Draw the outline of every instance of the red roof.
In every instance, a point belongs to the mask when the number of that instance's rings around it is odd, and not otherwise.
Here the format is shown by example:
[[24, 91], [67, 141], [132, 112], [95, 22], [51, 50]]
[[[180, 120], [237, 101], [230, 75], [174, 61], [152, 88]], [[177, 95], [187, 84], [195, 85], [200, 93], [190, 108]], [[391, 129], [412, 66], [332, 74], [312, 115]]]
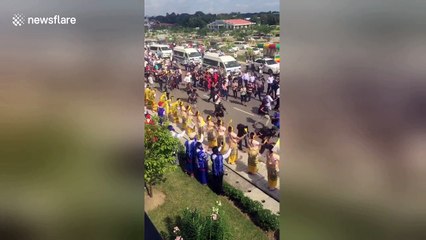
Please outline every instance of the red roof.
[[224, 20], [224, 22], [234, 25], [246, 25], [255, 24], [251, 22], [243, 19], [230, 19], [228, 20]]

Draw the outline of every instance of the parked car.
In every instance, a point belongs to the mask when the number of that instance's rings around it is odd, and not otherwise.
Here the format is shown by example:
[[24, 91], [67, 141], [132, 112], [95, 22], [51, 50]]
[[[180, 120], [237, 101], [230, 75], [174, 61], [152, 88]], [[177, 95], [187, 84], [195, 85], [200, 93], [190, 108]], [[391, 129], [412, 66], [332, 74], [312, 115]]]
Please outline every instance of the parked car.
[[240, 41], [236, 41], [235, 40], [234, 45], [240, 49], [240, 50], [244, 50], [248, 48], [249, 48], [249, 46], [246, 42]]
[[235, 52], [239, 51], [239, 48], [235, 46], [230, 48], [229, 47], [229, 52]]
[[251, 48], [247, 48], [252, 50], [254, 55], [260, 55], [261, 54], [261, 50], [259, 48], [255, 47], [254, 48], [250, 47]]
[[264, 73], [275, 74], [279, 74], [280, 72], [280, 64], [275, 61], [274, 59], [270, 58], [259, 58], [255, 60], [253, 64], [254, 64], [255, 69], [258, 71], [261, 67], [262, 65], [262, 70]]

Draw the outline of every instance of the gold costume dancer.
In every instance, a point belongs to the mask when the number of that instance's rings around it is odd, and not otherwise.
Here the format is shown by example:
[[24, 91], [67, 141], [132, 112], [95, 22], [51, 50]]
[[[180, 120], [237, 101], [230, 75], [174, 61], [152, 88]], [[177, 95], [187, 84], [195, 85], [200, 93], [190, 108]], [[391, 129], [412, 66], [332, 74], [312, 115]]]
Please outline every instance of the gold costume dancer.
[[190, 106], [187, 106], [187, 118], [186, 129], [187, 134], [195, 133], [196, 131], [196, 125], [194, 121], [194, 115]]
[[220, 146], [223, 144], [225, 144], [225, 139], [226, 127], [224, 125], [222, 120], [218, 120], [217, 123], [216, 132], [217, 130], [217, 142], [219, 145]]
[[217, 135], [215, 127], [215, 125], [212, 120], [212, 117], [209, 115], [207, 118], [206, 127], [207, 125], [207, 134], [208, 144], [209, 148], [214, 148], [212, 147], [218, 146], [217, 139]]
[[172, 118], [174, 123], [179, 123], [179, 106], [181, 102], [180, 103], [180, 99], [178, 99], [178, 100], [170, 104], [170, 118], [171, 120]]
[[278, 178], [279, 168], [279, 155], [273, 152], [272, 149], [268, 149], [267, 158], [267, 162], [266, 167], [267, 165], [268, 179], [268, 189], [272, 191], [277, 189]]
[[228, 142], [229, 148], [232, 148], [230, 156], [228, 160], [229, 164], [235, 164], [235, 163], [238, 159], [238, 143], [241, 139], [245, 137], [245, 135], [241, 137], [238, 137], [236, 133], [233, 131], [233, 127], [229, 126], [228, 129]]
[[[182, 129], [186, 129], [187, 127], [188, 115], [187, 106], [182, 106], [181, 109], [181, 113], [182, 125]], [[189, 134], [188, 131], [187, 134]]]
[[[227, 130], [226, 132], [226, 128], [223, 126], [220, 131], [223, 131], [223, 135], [224, 135], [223, 137], [224, 141], [223, 139], [223, 144], [220, 152], [223, 154], [224, 154], [228, 151], [229, 147], [229, 135]], [[228, 128], [232, 128], [233, 129], [231, 125], [232, 121], [231, 119], [228, 124]], [[220, 144], [219, 140], [218, 141]]]
[[260, 142], [259, 142], [254, 139], [256, 135], [255, 134], [253, 131], [250, 135], [248, 143], [248, 173], [251, 174], [256, 174], [258, 171], [258, 161], [260, 146], [261, 146]]
[[197, 111], [195, 115], [196, 121], [198, 139], [201, 139], [201, 135], [205, 135], [206, 122], [204, 120], [199, 111]]

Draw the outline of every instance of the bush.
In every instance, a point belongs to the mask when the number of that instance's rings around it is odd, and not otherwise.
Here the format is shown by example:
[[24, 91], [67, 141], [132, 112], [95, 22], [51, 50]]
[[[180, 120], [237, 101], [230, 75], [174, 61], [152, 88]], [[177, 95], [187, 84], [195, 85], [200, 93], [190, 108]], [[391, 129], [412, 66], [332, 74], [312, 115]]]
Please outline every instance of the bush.
[[268, 209], [264, 209], [261, 203], [253, 200], [245, 196], [244, 196], [243, 192], [237, 189], [226, 183], [224, 183], [224, 194], [231, 200], [240, 208], [242, 212], [247, 213], [255, 224], [265, 231], [276, 231], [279, 227], [279, 220], [278, 215], [273, 213]]
[[226, 240], [230, 239], [230, 235], [227, 227], [224, 213], [220, 209], [221, 203], [217, 202], [215, 207], [212, 208], [212, 212], [210, 215], [203, 217], [201, 213], [196, 209], [191, 209], [187, 208], [183, 211], [182, 215], [183, 216], [176, 221], [176, 225], [173, 229], [172, 240], [179, 236], [186, 240]]
[[183, 212], [181, 222], [179, 227], [181, 230], [181, 236], [185, 239], [189, 240], [194, 239], [194, 240], [198, 239], [202, 239], [202, 231], [204, 227], [203, 224], [204, 224], [204, 220], [200, 213], [197, 209], [191, 210], [186, 208]]
[[278, 217], [277, 215], [272, 213], [269, 209], [262, 209], [256, 212], [253, 218], [254, 223], [264, 230], [268, 231], [272, 230], [273, 231], [277, 230], [279, 227], [279, 222]]
[[173, 137], [165, 126], [158, 125], [155, 119], [155, 125], [151, 125], [149, 124], [145, 125], [145, 134], [144, 145], [145, 149], [144, 162], [144, 180], [148, 193], [152, 198], [152, 186], [165, 181], [165, 174], [170, 171], [174, 170], [176, 167], [175, 163], [176, 161], [176, 153], [180, 151], [183, 147], [179, 140]]

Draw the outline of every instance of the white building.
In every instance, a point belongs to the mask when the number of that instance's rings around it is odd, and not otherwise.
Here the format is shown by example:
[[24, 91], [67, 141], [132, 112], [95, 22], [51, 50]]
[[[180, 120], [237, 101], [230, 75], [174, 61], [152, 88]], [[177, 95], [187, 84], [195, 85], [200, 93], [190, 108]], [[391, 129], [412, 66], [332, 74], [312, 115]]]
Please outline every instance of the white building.
[[231, 19], [227, 20], [217, 20], [207, 25], [207, 28], [211, 30], [228, 29], [234, 30], [235, 29], [242, 29], [250, 27], [250, 26], [255, 24], [255, 23], [242, 19]]

